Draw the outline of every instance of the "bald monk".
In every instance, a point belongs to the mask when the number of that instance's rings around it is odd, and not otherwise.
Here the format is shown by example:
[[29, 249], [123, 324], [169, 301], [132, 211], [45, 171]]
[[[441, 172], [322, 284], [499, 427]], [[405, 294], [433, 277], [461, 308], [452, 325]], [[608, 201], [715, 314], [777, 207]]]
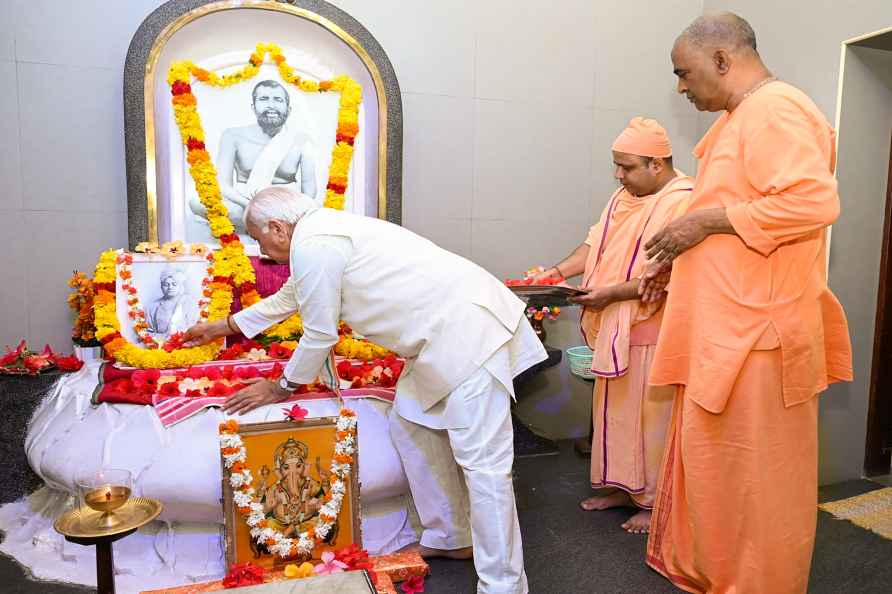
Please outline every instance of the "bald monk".
[[647, 243], [647, 256], [653, 260], [641, 283], [644, 301], [659, 297], [671, 269], [672, 287], [665, 304], [664, 320], [651, 371], [651, 384], [678, 386], [647, 550], [647, 563], [686, 592], [784, 594], [806, 592], [816, 526], [818, 394], [831, 383], [852, 380], [851, 348], [844, 311], [827, 286], [825, 228], [838, 217], [840, 206], [833, 172], [835, 165], [834, 132], [814, 103], [800, 90], [776, 80], [761, 61], [751, 26], [735, 14], [725, 13], [698, 18], [677, 38], [671, 53], [679, 90], [701, 111], [723, 112], [694, 150], [700, 165], [688, 213], [670, 224]]
[[649, 526], [666, 432], [670, 419], [674, 390], [669, 387], [648, 388], [647, 377], [662, 318], [662, 302], [641, 304], [638, 293], [639, 278], [646, 266], [642, 244], [684, 211], [694, 180], [673, 168], [671, 143], [663, 127], [655, 120], [635, 117], [611, 146], [616, 178], [623, 186], [611, 197], [597, 224], [590, 229], [587, 239], [568, 257], [544, 274], [568, 278], [584, 272], [581, 288], [589, 292], [573, 301], [584, 306], [581, 319], [583, 335], [594, 353], [592, 370], [598, 376], [593, 395], [593, 415], [594, 425], [591, 461], [591, 487], [603, 489], [600, 493], [581, 502], [581, 507], [588, 511], [627, 506], [639, 509], [621, 526], [631, 533], [646, 533]]

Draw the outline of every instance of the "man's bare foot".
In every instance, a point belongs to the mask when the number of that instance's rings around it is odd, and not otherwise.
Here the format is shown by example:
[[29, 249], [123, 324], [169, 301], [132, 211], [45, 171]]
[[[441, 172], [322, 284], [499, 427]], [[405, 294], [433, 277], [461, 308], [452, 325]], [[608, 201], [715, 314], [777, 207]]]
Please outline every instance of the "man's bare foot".
[[628, 532], [634, 534], [648, 534], [652, 514], [650, 510], [646, 510], [642, 509], [632, 516], [624, 523], [620, 526]]
[[601, 496], [594, 496], [586, 499], [580, 502], [580, 507], [586, 511], [599, 511], [615, 507], [619, 507], [631, 505], [631, 500], [629, 496], [625, 491], [617, 490], [607, 495]]
[[416, 551], [423, 558], [441, 557], [458, 560], [464, 560], [473, 558], [473, 551], [472, 547], [468, 547], [457, 549], [439, 549], [427, 547], [418, 543], [416, 543], [405, 547], [398, 552]]

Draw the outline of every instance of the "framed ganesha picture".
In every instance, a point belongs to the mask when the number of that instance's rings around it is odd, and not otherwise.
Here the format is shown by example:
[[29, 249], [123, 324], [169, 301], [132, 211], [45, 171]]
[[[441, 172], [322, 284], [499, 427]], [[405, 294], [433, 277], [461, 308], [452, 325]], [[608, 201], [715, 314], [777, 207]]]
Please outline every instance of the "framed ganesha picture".
[[221, 426], [226, 565], [249, 562], [268, 568], [278, 568], [286, 564], [320, 559], [323, 552], [336, 550], [355, 544], [362, 546], [359, 500], [358, 461], [355, 451], [355, 422], [343, 417], [325, 417], [294, 422], [290, 421]]

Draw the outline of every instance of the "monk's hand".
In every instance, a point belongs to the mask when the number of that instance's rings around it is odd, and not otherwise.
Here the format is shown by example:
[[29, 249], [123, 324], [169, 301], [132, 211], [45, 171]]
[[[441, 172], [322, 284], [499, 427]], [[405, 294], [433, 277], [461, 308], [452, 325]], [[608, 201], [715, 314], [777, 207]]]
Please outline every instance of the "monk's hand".
[[709, 234], [707, 227], [703, 224], [700, 212], [694, 212], [683, 216], [670, 223], [652, 237], [645, 246], [648, 259], [660, 263], [669, 263], [681, 254], [703, 241]]
[[183, 336], [183, 346], [190, 347], [198, 346], [209, 343], [215, 340], [226, 336], [231, 333], [225, 319], [212, 322], [199, 322], [188, 329]]
[[604, 309], [616, 300], [614, 292], [611, 287], [598, 287], [587, 291], [589, 292], [585, 294], [568, 298], [570, 302], [585, 306], [591, 309], [599, 311]]
[[659, 301], [665, 298], [666, 291], [670, 278], [672, 266], [671, 262], [654, 262], [648, 265], [639, 282], [638, 291], [641, 301], [645, 303], [650, 303]]
[[228, 396], [223, 406], [223, 411], [230, 415], [243, 414], [265, 405], [281, 402], [292, 396], [292, 392], [281, 388], [277, 382], [263, 378], [252, 378], [241, 380], [248, 386]]

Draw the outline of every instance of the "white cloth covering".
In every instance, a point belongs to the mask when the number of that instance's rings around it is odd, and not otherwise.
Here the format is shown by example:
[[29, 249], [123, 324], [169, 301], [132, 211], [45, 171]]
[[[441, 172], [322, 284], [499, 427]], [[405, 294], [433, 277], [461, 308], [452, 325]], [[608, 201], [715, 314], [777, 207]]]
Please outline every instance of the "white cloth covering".
[[[118, 591], [124, 593], [221, 578], [224, 574], [222, 540], [221, 472], [217, 425], [227, 417], [218, 409], [209, 409], [165, 430], [151, 407], [125, 404], [90, 405], [90, 397], [97, 384], [98, 363], [91, 363], [77, 373], [65, 376], [35, 413], [24, 444], [31, 465], [48, 485], [30, 497], [0, 508], [0, 529], [7, 533], [0, 550], [18, 560], [39, 578], [95, 585], [95, 549], [68, 543], [52, 529], [52, 523], [71, 503], [75, 477], [104, 465], [129, 469], [134, 477], [134, 496], [156, 497], [166, 505], [159, 520], [114, 544]], [[391, 405], [372, 399], [352, 399], [346, 404], [358, 413], [363, 546], [372, 554], [385, 554], [417, 541], [415, 514], [402, 465], [390, 439], [387, 416]], [[333, 399], [300, 401], [311, 417], [336, 416], [339, 407]], [[283, 419], [282, 405], [270, 405], [238, 418], [241, 423]]]

